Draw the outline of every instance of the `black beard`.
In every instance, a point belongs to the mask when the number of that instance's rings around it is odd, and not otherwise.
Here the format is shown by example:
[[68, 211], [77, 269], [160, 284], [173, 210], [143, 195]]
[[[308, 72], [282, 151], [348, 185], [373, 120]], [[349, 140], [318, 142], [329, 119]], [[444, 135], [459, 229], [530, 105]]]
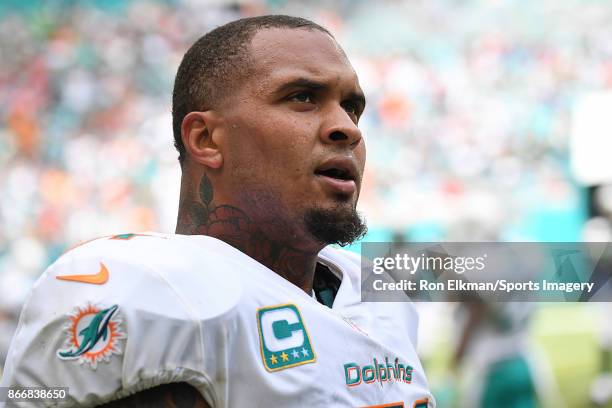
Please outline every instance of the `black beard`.
[[305, 225], [309, 233], [318, 241], [324, 244], [337, 244], [341, 246], [346, 246], [363, 237], [367, 231], [367, 227], [364, 221], [355, 209], [349, 209], [339, 206], [331, 209], [314, 208], [307, 211], [304, 216]]

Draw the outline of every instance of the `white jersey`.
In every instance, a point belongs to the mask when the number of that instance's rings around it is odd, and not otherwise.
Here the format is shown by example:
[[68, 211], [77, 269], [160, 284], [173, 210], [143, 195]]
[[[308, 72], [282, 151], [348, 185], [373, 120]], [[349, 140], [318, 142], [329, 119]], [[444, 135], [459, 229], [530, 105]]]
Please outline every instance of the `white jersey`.
[[412, 303], [360, 303], [360, 259], [356, 255], [329, 247], [320, 252], [319, 260], [342, 280], [332, 308], [323, 305], [299, 288], [238, 250], [219, 240], [204, 236], [165, 235], [152, 233], [122, 235], [96, 240], [71, 250], [49, 267], [35, 285], [22, 313], [9, 353], [1, 385], [15, 387], [69, 387], [69, 398], [65, 401], [35, 402], [31, 406], [92, 406], [121, 398], [164, 383], [186, 382], [197, 388], [212, 407], [355, 407], [374, 406], [419, 408], [436, 406], [415, 350], [417, 315]]

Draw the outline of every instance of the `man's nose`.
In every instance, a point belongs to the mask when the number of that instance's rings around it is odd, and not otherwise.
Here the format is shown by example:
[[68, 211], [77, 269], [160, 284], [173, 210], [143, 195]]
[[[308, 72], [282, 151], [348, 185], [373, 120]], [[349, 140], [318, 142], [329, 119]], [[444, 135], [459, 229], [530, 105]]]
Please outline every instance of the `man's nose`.
[[343, 108], [339, 107], [338, 108], [329, 113], [324, 123], [325, 123], [320, 134], [323, 143], [328, 144], [345, 145], [354, 148], [361, 142], [362, 136], [361, 132], [357, 125]]

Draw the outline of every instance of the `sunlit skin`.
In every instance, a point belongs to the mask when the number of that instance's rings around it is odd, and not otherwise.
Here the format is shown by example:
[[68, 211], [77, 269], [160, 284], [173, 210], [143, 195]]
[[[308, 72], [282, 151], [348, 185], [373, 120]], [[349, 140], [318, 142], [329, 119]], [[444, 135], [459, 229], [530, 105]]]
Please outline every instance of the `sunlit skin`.
[[[365, 104], [355, 71], [333, 38], [317, 29], [262, 29], [253, 37], [250, 49], [252, 73], [224, 102], [210, 111], [189, 113], [183, 122], [182, 133], [187, 155], [183, 170], [177, 233], [190, 234], [202, 233], [223, 239], [303, 289], [310, 294], [317, 254], [326, 244], [315, 239], [305, 228], [304, 215], [309, 208], [318, 207], [340, 212], [353, 210], [357, 203], [365, 161], [365, 146], [357, 124]], [[212, 201], [204, 206], [208, 209], [226, 205], [241, 211], [249, 227], [237, 231], [232, 223], [216, 223], [214, 228], [199, 228], [194, 203], [201, 203], [204, 183], [210, 181]], [[338, 183], [315, 174], [315, 170], [333, 158], [353, 167], [355, 172], [354, 183]], [[232, 217], [232, 213], [217, 211], [215, 216]], [[253, 234], [258, 236], [256, 247], [252, 244]]]

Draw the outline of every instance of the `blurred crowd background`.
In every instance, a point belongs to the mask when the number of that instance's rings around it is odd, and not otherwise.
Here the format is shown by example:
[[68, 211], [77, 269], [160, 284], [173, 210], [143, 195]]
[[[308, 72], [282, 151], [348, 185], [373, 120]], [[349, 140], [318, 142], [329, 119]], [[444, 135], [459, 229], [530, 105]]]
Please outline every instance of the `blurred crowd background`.
[[[150, 230], [174, 232], [180, 172], [172, 140], [170, 109], [172, 85], [177, 66], [188, 46], [210, 29], [239, 17], [271, 13], [300, 15], [328, 27], [346, 50], [357, 71], [369, 103], [361, 123], [368, 148], [368, 163], [360, 207], [371, 229], [365, 240], [454, 240], [551, 241], [610, 240], [609, 216], [612, 206], [612, 194], [605, 177], [594, 171], [588, 160], [577, 163], [571, 156], [577, 147], [603, 154], [612, 146], [612, 131], [596, 139], [585, 137], [584, 118], [597, 129], [612, 129], [612, 102], [605, 96], [612, 88], [612, 3], [604, 0], [540, 0], [536, 2], [500, 0], [266, 1], [126, 0], [3, 0], [0, 4], [0, 371], [21, 307], [34, 280], [62, 252], [81, 241], [102, 235]], [[585, 407], [604, 403], [612, 389], [602, 357], [612, 341], [600, 332], [612, 329], [612, 311], [591, 304], [532, 305], [529, 322], [520, 328], [538, 362], [542, 406]], [[463, 384], [461, 361], [453, 363], [461, 308], [452, 304], [420, 305], [422, 333], [419, 348], [441, 407], [459, 406], [473, 386]], [[589, 116], [593, 105], [601, 115]]]

